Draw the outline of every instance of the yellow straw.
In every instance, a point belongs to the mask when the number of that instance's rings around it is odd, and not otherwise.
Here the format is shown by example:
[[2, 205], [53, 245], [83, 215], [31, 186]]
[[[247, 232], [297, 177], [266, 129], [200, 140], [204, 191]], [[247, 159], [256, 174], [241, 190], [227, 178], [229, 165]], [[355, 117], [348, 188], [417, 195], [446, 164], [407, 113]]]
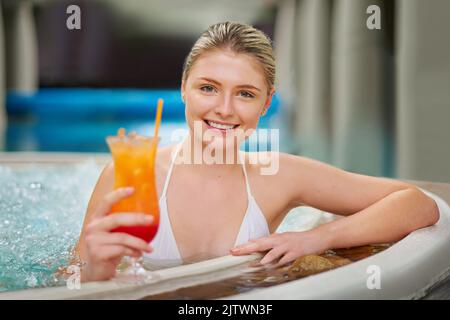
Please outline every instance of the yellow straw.
[[155, 122], [155, 128], [154, 137], [158, 138], [158, 134], [159, 126], [161, 121], [162, 111], [163, 104], [163, 100], [161, 97], [159, 100], [158, 98], [157, 111]]
[[161, 97], [159, 100], [158, 98], [157, 111], [155, 122], [155, 130], [153, 140], [154, 138], [154, 142], [152, 146], [152, 159], [154, 160], [156, 153], [157, 146], [158, 140], [158, 136], [159, 126], [161, 121], [163, 104], [163, 100]]

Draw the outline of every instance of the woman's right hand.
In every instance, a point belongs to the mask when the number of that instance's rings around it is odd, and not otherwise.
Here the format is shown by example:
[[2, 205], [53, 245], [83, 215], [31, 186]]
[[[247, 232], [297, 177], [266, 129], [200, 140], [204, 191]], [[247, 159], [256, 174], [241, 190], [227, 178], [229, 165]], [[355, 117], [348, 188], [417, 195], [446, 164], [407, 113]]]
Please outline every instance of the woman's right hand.
[[134, 192], [133, 188], [120, 188], [106, 195], [93, 213], [92, 219], [86, 227], [84, 237], [84, 255], [82, 258], [84, 264], [81, 270], [81, 281], [93, 281], [108, 280], [115, 276], [117, 266], [120, 262], [123, 256], [139, 257], [145, 252], [151, 252], [152, 249], [148, 243], [141, 239], [126, 233], [111, 232], [117, 227], [122, 226], [150, 225], [153, 221], [153, 217], [148, 215], [137, 213], [121, 213], [109, 214], [113, 205], [123, 199], [129, 196]]

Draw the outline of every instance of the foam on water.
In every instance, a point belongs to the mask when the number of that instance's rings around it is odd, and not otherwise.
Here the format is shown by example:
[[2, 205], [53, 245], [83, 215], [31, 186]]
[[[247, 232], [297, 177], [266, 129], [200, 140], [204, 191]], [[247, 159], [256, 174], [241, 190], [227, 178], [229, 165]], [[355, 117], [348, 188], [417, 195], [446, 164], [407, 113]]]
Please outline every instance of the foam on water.
[[307, 206], [302, 206], [293, 209], [288, 213], [282, 222], [279, 226], [276, 231], [278, 233], [293, 231], [297, 231], [300, 232], [312, 229], [320, 225], [341, 218], [331, 213], [325, 212], [315, 208]]
[[32, 165], [19, 170], [10, 168], [6, 166], [0, 166], [0, 291], [15, 290], [25, 288], [57, 285], [53, 275], [59, 266], [67, 265], [71, 249], [77, 241], [90, 195], [98, 178], [101, 168], [93, 160], [81, 163], [53, 166]]

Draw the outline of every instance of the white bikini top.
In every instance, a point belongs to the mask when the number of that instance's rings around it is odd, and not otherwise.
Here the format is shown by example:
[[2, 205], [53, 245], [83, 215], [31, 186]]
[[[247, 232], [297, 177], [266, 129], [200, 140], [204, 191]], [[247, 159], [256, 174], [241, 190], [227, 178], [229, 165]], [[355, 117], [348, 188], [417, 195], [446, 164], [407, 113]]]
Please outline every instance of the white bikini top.
[[[144, 263], [154, 266], [169, 266], [181, 264], [183, 261], [176, 242], [174, 236], [168, 212], [166, 196], [167, 191], [172, 172], [175, 159], [183, 143], [179, 143], [176, 148], [173, 154], [162, 194], [159, 200], [160, 216], [159, 227], [156, 236], [151, 242], [152, 247], [154, 251], [150, 253], [144, 253]], [[248, 242], [250, 240], [270, 235], [269, 228], [266, 219], [251, 193], [244, 161], [241, 150], [239, 154], [243, 168], [245, 178], [248, 201], [248, 206], [241, 225], [235, 242], [235, 246]]]

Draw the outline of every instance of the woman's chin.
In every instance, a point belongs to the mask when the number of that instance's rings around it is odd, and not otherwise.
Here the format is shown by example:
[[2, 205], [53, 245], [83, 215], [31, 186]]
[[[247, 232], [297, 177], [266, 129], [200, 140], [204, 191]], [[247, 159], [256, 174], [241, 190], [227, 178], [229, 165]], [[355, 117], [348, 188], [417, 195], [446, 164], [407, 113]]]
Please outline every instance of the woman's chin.
[[[225, 163], [224, 161], [234, 161], [235, 157], [233, 156], [238, 148], [238, 144], [235, 141], [219, 137], [215, 137], [211, 140], [201, 140], [203, 158], [206, 163]], [[212, 160], [206, 160], [210, 158]]]
[[226, 138], [222, 136], [214, 136], [213, 139], [209, 140], [205, 140], [205, 138], [202, 142], [203, 147], [204, 151], [207, 147], [208, 150], [219, 150], [224, 152], [227, 150], [234, 150], [237, 148], [237, 144], [235, 140], [236, 139], [232, 139]]

